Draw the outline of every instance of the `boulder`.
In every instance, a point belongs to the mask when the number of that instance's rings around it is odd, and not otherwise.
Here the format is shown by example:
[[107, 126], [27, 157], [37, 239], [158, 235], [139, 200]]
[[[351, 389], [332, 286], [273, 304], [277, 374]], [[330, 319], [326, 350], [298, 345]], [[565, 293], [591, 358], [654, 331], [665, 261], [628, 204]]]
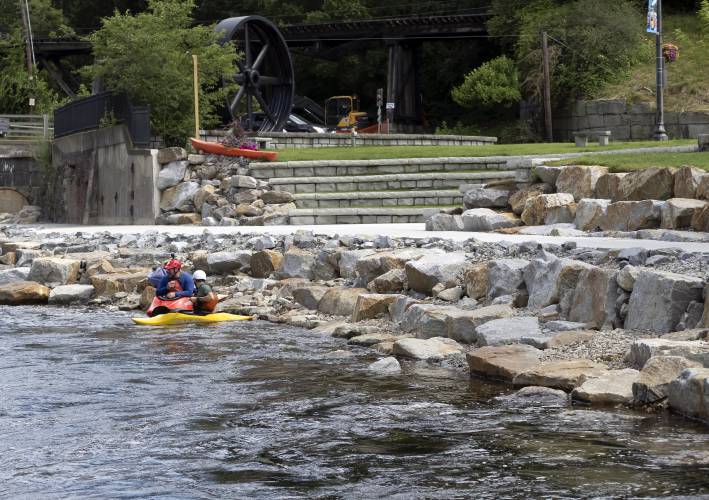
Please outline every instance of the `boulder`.
[[577, 206], [575, 220], [575, 224], [578, 229], [585, 231], [594, 231], [600, 228], [607, 214], [608, 207], [611, 201], [608, 199], [595, 199], [585, 198], [580, 200]]
[[559, 223], [570, 223], [574, 222], [576, 207], [573, 195], [566, 193], [557, 193], [540, 195], [527, 200], [521, 217], [523, 222], [529, 226], [554, 224]]
[[255, 217], [259, 216], [263, 214], [263, 210], [250, 204], [239, 204], [235, 210], [236, 215], [242, 217]]
[[389, 305], [399, 296], [391, 294], [373, 294], [363, 293], [357, 297], [352, 318], [353, 322], [376, 318], [384, 315], [388, 315]]
[[542, 332], [537, 317], [524, 317], [518, 316], [493, 320], [485, 323], [477, 327], [475, 331], [478, 345], [485, 346], [494, 346], [508, 344], [528, 344], [535, 345], [535, 340], [539, 340], [542, 336]]
[[250, 251], [245, 250], [241, 251], [228, 251], [209, 253], [207, 259], [208, 272], [212, 274], [232, 274], [239, 271], [244, 272], [250, 269], [252, 254]]
[[523, 273], [530, 261], [522, 259], [497, 259], [488, 263], [488, 277], [490, 287], [488, 291], [488, 296], [490, 299], [506, 295], [513, 295], [519, 291], [524, 285], [524, 278]]
[[537, 365], [516, 375], [513, 379], [513, 385], [529, 385], [549, 387], [565, 390], [572, 390], [581, 385], [587, 380], [591, 378], [595, 378], [605, 374], [607, 370], [605, 366], [589, 360], [583, 359], [578, 360], [545, 362]]
[[572, 398], [581, 401], [598, 404], [631, 404], [633, 401], [633, 385], [638, 380], [639, 372], [634, 369], [622, 369], [620, 370], [610, 370], [596, 378], [590, 378], [584, 382], [572, 392]]
[[401, 367], [399, 361], [394, 357], [389, 357], [383, 358], [375, 362], [368, 365], [367, 369], [377, 374], [386, 374], [401, 373]]
[[709, 342], [699, 340], [693, 341], [682, 341], [653, 338], [649, 339], [639, 339], [632, 343], [629, 350], [626, 354], [625, 360], [631, 367], [642, 370], [650, 358], [658, 356], [679, 356], [698, 363], [705, 367], [709, 367]]
[[431, 304], [411, 304], [406, 310], [401, 321], [401, 330], [405, 332], [415, 332], [418, 338], [428, 338], [442, 336], [447, 332], [447, 327], [446, 322], [450, 312], [454, 308], [450, 306], [439, 306]]
[[403, 357], [422, 360], [437, 361], [462, 352], [462, 347], [452, 339], [437, 337], [426, 339], [417, 339], [409, 338], [399, 340], [394, 343], [393, 350], [394, 354]]
[[5, 284], [19, 282], [24, 281], [28, 281], [30, 273], [31, 267], [17, 267], [8, 269], [0, 270], [0, 284]]
[[330, 288], [325, 286], [306, 286], [292, 289], [291, 293], [296, 302], [311, 310], [317, 310], [321, 299]]
[[534, 169], [534, 175], [544, 183], [553, 186], [555, 186], [558, 178], [562, 170], [562, 167], [536, 166]]
[[559, 193], [569, 193], [573, 195], [575, 200], [578, 201], [584, 198], [594, 198], [596, 183], [600, 177], [608, 173], [607, 167], [597, 166], [565, 166], [561, 171], [556, 181], [556, 191]]
[[636, 170], [623, 177], [620, 183], [620, 189], [621, 199], [627, 201], [652, 200], [666, 200], [673, 197], [674, 185], [674, 169], [657, 167], [651, 167], [644, 169]]
[[670, 408], [684, 415], [694, 418], [702, 420], [709, 423], [709, 369], [690, 368], [682, 371], [679, 377], [670, 383], [668, 394], [668, 401]]
[[407, 262], [417, 260], [427, 255], [443, 255], [443, 252], [414, 248], [405, 248], [396, 250], [380, 252], [365, 255], [359, 258], [356, 263], [356, 275], [363, 279], [364, 282], [368, 283], [377, 277], [384, 274], [393, 269], [403, 269]]
[[618, 327], [621, 323], [616, 307], [616, 302], [621, 292], [616, 279], [616, 270], [593, 267], [580, 273], [571, 304], [568, 320], [585, 323], [592, 328], [601, 328], [605, 329]]
[[369, 290], [375, 293], [396, 293], [401, 291], [404, 289], [406, 282], [406, 271], [403, 269], [393, 269], [376, 278], [369, 283], [367, 287]]
[[452, 253], [427, 255], [415, 261], [410, 261], [406, 263], [405, 268], [409, 287], [414, 290], [421, 293], [431, 294], [432, 289], [436, 284], [441, 283], [448, 287], [456, 285], [458, 277], [463, 270], [466, 264], [466, 255], [462, 252], [450, 252]]
[[528, 263], [523, 272], [523, 279], [529, 295], [527, 307], [534, 309], [541, 309], [550, 305], [558, 302], [557, 280], [565, 261], [550, 254], [543, 257], [545, 258], [536, 258]]
[[140, 299], [140, 309], [146, 310], [151, 306], [152, 302], [156, 295], [156, 288], [152, 286], [148, 285], [144, 289], [141, 294]]
[[654, 356], [647, 361], [640, 372], [638, 379], [633, 384], [632, 389], [634, 401], [640, 404], [652, 404], [662, 400], [667, 397], [670, 384], [680, 375], [682, 371], [688, 368], [702, 368], [701, 364], [687, 359], [680, 356]]
[[463, 228], [466, 231], [485, 232], [503, 228], [516, 227], [520, 225], [521, 221], [503, 214], [498, 213], [488, 208], [469, 209], [462, 214]]
[[463, 231], [464, 228], [462, 216], [458, 215], [452, 215], [441, 213], [430, 216], [425, 222], [425, 227], [426, 231]]
[[168, 216], [166, 222], [167, 225], [191, 225], [200, 224], [202, 221], [201, 215], [196, 213], [181, 213], [177, 214], [173, 214]]
[[504, 346], [489, 346], [480, 348], [467, 353], [467, 360], [471, 374], [502, 380], [510, 382], [518, 375], [539, 365], [542, 351], [528, 345], [508, 345]]
[[47, 304], [50, 292], [49, 288], [39, 283], [32, 281], [20, 281], [15, 283], [0, 284], [0, 305], [24, 305]]
[[458, 286], [449, 288], [438, 293], [436, 296], [437, 299], [448, 302], [457, 302], [463, 297], [464, 291], [462, 287]]
[[339, 263], [339, 275], [343, 278], [348, 279], [357, 277], [357, 264], [360, 259], [368, 255], [376, 253], [371, 250], [362, 249], [364, 250], [349, 250], [341, 252], [338, 263]]
[[408, 310], [412, 305], [421, 303], [420, 301], [404, 295], [398, 295], [396, 299], [390, 304], [389, 309], [389, 314], [393, 322], [399, 323], [404, 320], [405, 315]]
[[283, 260], [283, 255], [279, 252], [272, 250], [265, 249], [254, 253], [251, 257], [251, 261], [250, 265], [251, 271], [251, 275], [256, 278], [268, 278], [271, 274], [282, 266]]
[[180, 147], [170, 147], [158, 150], [157, 161], [162, 165], [177, 161], [179, 161], [187, 159], [187, 153], [185, 149]]
[[467, 209], [496, 207], [501, 208], [506, 207], [508, 203], [510, 193], [509, 190], [479, 187], [475, 187], [465, 192], [464, 197], [463, 196], [464, 205]]
[[703, 280], [690, 276], [652, 270], [642, 269], [637, 275], [630, 298], [628, 306], [628, 312], [625, 322], [625, 328], [630, 329], [667, 333], [675, 330], [690, 302], [695, 301], [702, 301]]
[[192, 202], [195, 196], [200, 189], [200, 184], [196, 182], [183, 182], [175, 186], [168, 188], [162, 192], [160, 206], [161, 210], [166, 211], [172, 211], [190, 202]]
[[609, 204], [607, 208], [606, 217], [601, 220], [601, 229], [605, 231], [633, 231], [644, 229], [658, 228], [660, 225], [663, 202], [652, 200], [646, 200], [642, 201], [621, 201]]
[[291, 203], [295, 202], [295, 196], [289, 192], [279, 191], [266, 191], [261, 195], [261, 199], [267, 204], [280, 204]]
[[622, 193], [620, 187], [622, 179], [628, 174], [626, 173], [607, 173], [599, 178], [596, 184], [595, 195], [594, 197], [600, 199], [609, 199], [613, 201], [618, 201], [622, 200]]
[[695, 197], [700, 200], [709, 201], [709, 174], [704, 174], [701, 178], [697, 187], [696, 195]]
[[50, 293], [48, 303], [52, 305], [87, 304], [94, 295], [95, 291], [93, 285], [87, 285], [73, 284], [71, 285], [63, 285], [55, 287]]
[[259, 184], [258, 180], [250, 176], [242, 175], [234, 175], [229, 180], [229, 186], [233, 188], [254, 189], [259, 188]]
[[625, 291], [632, 292], [635, 285], [635, 282], [642, 269], [631, 265], [627, 265], [620, 270], [617, 275], [616, 280], [619, 286]]
[[691, 222], [691, 226], [694, 231], [703, 232], [709, 232], [709, 204], [701, 209], [694, 212], [693, 217]]
[[690, 166], [684, 166], [675, 172], [674, 179], [674, 196], [680, 198], [697, 199], [697, 191], [702, 179], [705, 175], [705, 172], [701, 169]]
[[78, 277], [81, 261], [76, 259], [67, 259], [55, 257], [40, 257], [33, 260], [28, 280], [43, 283], [57, 283], [62, 284], [75, 283]]
[[544, 387], [528, 386], [520, 389], [516, 392], [512, 394], [498, 397], [495, 399], [507, 402], [513, 405], [517, 408], [522, 407], [536, 406], [549, 407], [563, 407], [569, 405], [569, 396], [565, 391]]
[[463, 274], [463, 283], [466, 289], [467, 296], [474, 299], [480, 299], [486, 297], [488, 293], [489, 285], [488, 263], [484, 263], [482, 264], [475, 264], [466, 268]]
[[386, 342], [391, 342], [393, 343], [403, 338], [402, 337], [393, 335], [386, 333], [376, 332], [378, 333], [371, 333], [350, 337], [347, 343], [350, 345], [356, 345], [364, 347], [369, 347]]
[[318, 305], [318, 311], [324, 314], [339, 316], [351, 316], [354, 312], [358, 297], [369, 292], [365, 289], [361, 288], [331, 288], [323, 296]]
[[157, 186], [158, 190], [162, 191], [168, 188], [175, 186], [184, 180], [186, 171], [189, 166], [189, 162], [185, 160], [180, 160], [169, 163], [163, 166], [158, 175]]
[[313, 266], [316, 256], [311, 252], [295, 247], [291, 247], [283, 256], [281, 267], [277, 271], [278, 279], [289, 278], [298, 278], [313, 279]]
[[96, 296], [111, 296], [116, 293], [123, 292], [130, 293], [137, 289], [140, 291], [148, 284], [148, 271], [140, 271], [138, 272], [123, 272], [107, 274], [98, 274], [91, 277], [90, 280], [95, 289]]
[[527, 199], [543, 194], [549, 194], [553, 192], [553, 189], [551, 185], [544, 183], [539, 183], [521, 189], [512, 194], [509, 199], [509, 204], [514, 214], [521, 215], [524, 209]]
[[[445, 331], [448, 337], [460, 342], [469, 343], [476, 343], [479, 339], [477, 332], [478, 327], [492, 321], [510, 317], [514, 312], [513, 308], [508, 305], [492, 305], [471, 310], [465, 310], [454, 307], [449, 307], [434, 309], [434, 313], [441, 322], [444, 330], [436, 330], [435, 327], [439, 325], [434, 323], [434, 328], [430, 329], [430, 336], [438, 332], [438, 335]], [[415, 327], [414, 331], [420, 333]]]
[[683, 229], [692, 227], [692, 221], [696, 213], [701, 212], [708, 204], [707, 202], [693, 199], [679, 198], [671, 198], [661, 206], [661, 227], [667, 229]]

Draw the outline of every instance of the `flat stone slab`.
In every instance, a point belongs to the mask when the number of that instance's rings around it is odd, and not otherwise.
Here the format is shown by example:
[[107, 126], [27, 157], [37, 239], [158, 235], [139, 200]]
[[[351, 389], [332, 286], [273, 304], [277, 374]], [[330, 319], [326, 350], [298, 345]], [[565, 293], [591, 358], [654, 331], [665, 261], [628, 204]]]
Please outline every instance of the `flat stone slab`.
[[425, 360], [441, 360], [448, 356], [457, 354], [462, 352], [462, 348], [458, 343], [451, 339], [439, 337], [425, 339], [419, 339], [409, 338], [396, 341], [393, 348], [394, 354], [404, 357]]
[[533, 342], [533, 340], [543, 336], [537, 317], [509, 317], [494, 320], [484, 323], [476, 328], [477, 341], [480, 346], [491, 346], [507, 344], [523, 343], [527, 344]]
[[579, 359], [580, 360], [549, 362], [542, 363], [514, 377], [513, 384], [524, 386], [529, 385], [549, 387], [565, 390], [572, 390], [581, 385], [588, 379], [598, 377], [606, 373], [607, 371], [605, 366], [589, 360]]
[[491, 346], [483, 347], [467, 353], [467, 359], [471, 374], [483, 376], [510, 382], [518, 375], [539, 365], [542, 351], [528, 345], [509, 345], [505, 346]]
[[639, 376], [639, 371], [632, 369], [624, 369], [608, 371], [597, 378], [591, 378], [587, 380], [580, 386], [573, 390], [572, 394], [572, 398], [583, 401], [598, 404], [631, 404], [633, 401], [633, 385], [637, 380]]

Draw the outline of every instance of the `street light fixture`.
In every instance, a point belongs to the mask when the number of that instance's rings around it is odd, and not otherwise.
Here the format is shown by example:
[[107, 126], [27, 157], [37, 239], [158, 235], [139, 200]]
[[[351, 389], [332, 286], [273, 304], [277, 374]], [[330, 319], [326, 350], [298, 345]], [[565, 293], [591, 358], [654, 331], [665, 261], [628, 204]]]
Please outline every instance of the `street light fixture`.
[[664, 120], [664, 58], [662, 50], [662, 0], [649, 0], [648, 31], [656, 34], [656, 96], [657, 100], [656, 123], [656, 128], [654, 136], [654, 140], [663, 141], [669, 140], [666, 132]]

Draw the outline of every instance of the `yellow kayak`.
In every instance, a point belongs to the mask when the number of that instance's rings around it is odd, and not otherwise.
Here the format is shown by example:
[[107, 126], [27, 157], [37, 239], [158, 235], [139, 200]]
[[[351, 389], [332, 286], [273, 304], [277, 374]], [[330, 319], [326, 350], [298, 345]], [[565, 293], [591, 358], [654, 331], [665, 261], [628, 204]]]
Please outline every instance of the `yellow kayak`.
[[132, 318], [133, 322], [139, 325], [162, 326], [175, 325], [193, 323], [211, 323], [231, 321], [242, 321], [253, 320], [252, 316], [244, 316], [227, 313], [215, 313], [204, 315], [198, 315], [179, 313], [168, 313], [152, 317], [136, 317]]

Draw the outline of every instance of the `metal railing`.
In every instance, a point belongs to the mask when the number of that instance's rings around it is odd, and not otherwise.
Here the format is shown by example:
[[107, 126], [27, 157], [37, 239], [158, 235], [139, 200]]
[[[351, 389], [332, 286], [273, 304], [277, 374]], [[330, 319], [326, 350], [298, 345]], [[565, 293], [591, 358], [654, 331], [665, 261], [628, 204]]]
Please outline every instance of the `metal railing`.
[[0, 115], [0, 139], [27, 141], [39, 139], [50, 140], [53, 138], [53, 126], [51, 118], [49, 114], [37, 115], [11, 115]]

